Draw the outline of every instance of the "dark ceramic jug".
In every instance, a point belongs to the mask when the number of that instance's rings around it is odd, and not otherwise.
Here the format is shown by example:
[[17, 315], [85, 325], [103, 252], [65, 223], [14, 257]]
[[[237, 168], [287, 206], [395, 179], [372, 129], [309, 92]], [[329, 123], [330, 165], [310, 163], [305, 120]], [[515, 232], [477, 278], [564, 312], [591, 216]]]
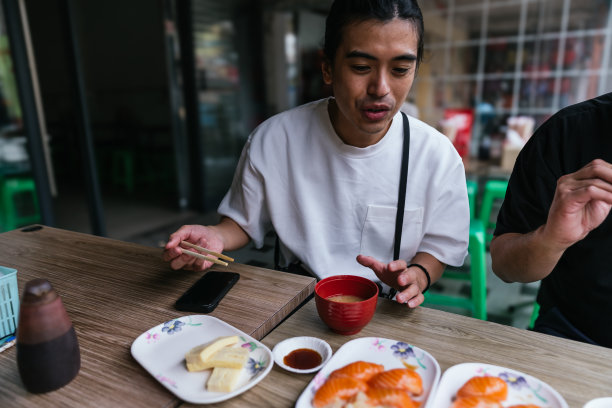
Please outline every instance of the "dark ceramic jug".
[[43, 393], [55, 390], [69, 383], [77, 374], [80, 368], [80, 352], [76, 335], [74, 328], [60, 298], [55, 291], [49, 281], [42, 279], [35, 279], [26, 283], [21, 301], [17, 331], [17, 362], [20, 375], [26, 389], [33, 393]]

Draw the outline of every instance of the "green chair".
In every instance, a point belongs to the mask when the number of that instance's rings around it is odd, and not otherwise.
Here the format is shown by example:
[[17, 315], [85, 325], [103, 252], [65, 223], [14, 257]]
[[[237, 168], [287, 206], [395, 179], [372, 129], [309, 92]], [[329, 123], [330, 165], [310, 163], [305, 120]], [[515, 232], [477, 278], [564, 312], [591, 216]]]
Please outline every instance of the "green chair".
[[471, 294], [470, 298], [459, 295], [452, 295], [428, 292], [425, 295], [425, 305], [432, 304], [462, 308], [470, 310], [473, 317], [483, 320], [487, 320], [486, 290], [487, 292], [486, 281], [487, 268], [486, 261], [485, 230], [483, 224], [478, 219], [472, 219], [470, 225], [468, 252], [470, 260], [470, 266], [469, 273], [460, 271], [449, 270], [445, 271], [443, 277], [446, 279], [466, 280], [471, 282]]
[[33, 179], [28, 177], [7, 177], [5, 178], [0, 178], [0, 226], [3, 231], [9, 231], [25, 225], [40, 223], [41, 219], [35, 184]]
[[481, 206], [478, 219], [482, 222], [486, 235], [486, 242], [487, 248], [492, 239], [494, 230], [496, 226], [496, 215], [494, 215], [494, 219], [491, 221], [492, 212], [494, 203], [498, 200], [504, 200], [509, 181], [503, 180], [488, 180], [485, 185]]
[[475, 219], [476, 215], [476, 202], [478, 191], [478, 185], [477, 181], [468, 179], [466, 180], [467, 186], [468, 198], [470, 210], [470, 218], [471, 220]]
[[124, 187], [127, 193], [133, 193], [135, 185], [135, 171], [134, 156], [131, 150], [124, 149], [116, 149], [111, 154], [111, 177], [113, 185], [119, 185]]
[[536, 302], [534, 302], [531, 316], [528, 328], [529, 330], [533, 330], [535, 323], [539, 315], [540, 305]]

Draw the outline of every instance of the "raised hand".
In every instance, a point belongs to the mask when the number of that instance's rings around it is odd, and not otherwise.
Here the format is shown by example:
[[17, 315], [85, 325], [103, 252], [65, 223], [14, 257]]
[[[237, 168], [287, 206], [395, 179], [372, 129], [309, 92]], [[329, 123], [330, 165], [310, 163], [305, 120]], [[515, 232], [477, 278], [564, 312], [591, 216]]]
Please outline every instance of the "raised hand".
[[551, 244], [558, 246], [558, 249], [563, 250], [581, 240], [591, 231], [602, 223], [608, 215], [612, 206], [612, 164], [599, 159], [591, 162], [576, 172], [560, 177], [558, 181], [557, 186], [546, 224], [543, 230], [543, 234]]

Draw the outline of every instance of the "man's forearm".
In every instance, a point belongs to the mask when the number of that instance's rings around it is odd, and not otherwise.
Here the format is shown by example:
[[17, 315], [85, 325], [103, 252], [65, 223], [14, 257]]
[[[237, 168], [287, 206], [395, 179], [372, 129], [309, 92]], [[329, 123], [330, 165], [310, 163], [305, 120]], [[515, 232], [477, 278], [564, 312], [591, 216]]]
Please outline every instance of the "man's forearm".
[[250, 242], [250, 238], [246, 232], [233, 220], [227, 217], [223, 217], [220, 222], [216, 225], [208, 227], [216, 232], [223, 243], [224, 251], [232, 251], [241, 248]]
[[493, 272], [505, 282], [531, 282], [540, 280], [546, 277], [556, 265], [563, 253], [559, 248], [549, 246], [547, 240], [543, 235], [544, 226], [528, 234], [508, 233], [494, 237], [490, 245]]

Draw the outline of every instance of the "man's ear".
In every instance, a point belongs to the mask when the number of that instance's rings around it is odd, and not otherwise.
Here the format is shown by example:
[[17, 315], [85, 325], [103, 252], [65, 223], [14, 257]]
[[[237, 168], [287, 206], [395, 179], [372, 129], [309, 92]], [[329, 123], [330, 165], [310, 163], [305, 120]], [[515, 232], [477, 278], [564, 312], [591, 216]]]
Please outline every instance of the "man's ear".
[[332, 68], [330, 62], [326, 60], [324, 61], [323, 61], [321, 66], [323, 79], [325, 84], [327, 85], [331, 85], [332, 83]]

